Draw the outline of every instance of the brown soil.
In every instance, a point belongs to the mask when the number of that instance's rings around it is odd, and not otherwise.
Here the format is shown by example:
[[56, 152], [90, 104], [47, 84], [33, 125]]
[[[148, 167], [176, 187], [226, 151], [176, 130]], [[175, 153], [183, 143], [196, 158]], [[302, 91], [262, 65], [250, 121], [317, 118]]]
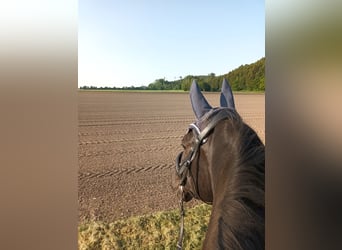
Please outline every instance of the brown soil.
[[[135, 215], [141, 215], [157, 211], [173, 209], [178, 207], [176, 192], [172, 187], [172, 182], [174, 174], [174, 163], [177, 153], [182, 150], [180, 142], [188, 126], [194, 119], [188, 94], [184, 93], [152, 93], [130, 92], [101, 92], [79, 91], [79, 218], [80, 222], [91, 220], [113, 221]], [[237, 110], [247, 123], [256, 130], [262, 140], [265, 141], [265, 114], [264, 110], [265, 98], [264, 94], [236, 94], [235, 99]], [[206, 98], [214, 106], [218, 106], [219, 100], [219, 93], [205, 93]], [[199, 203], [191, 201], [187, 206], [192, 206]]]

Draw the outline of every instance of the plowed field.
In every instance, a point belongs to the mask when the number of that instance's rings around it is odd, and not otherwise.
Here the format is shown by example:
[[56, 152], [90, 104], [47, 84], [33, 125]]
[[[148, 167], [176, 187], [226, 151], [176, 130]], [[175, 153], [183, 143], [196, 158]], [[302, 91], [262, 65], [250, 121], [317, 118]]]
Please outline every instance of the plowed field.
[[[188, 93], [138, 92], [115, 92], [79, 91], [79, 98], [79, 195], [79, 222], [90, 220], [112, 221], [135, 215], [140, 215], [163, 210], [178, 208], [177, 198], [171, 184], [173, 179], [175, 157], [181, 149], [180, 142], [189, 125], [195, 119], [192, 111]], [[236, 108], [247, 124], [254, 128], [264, 142], [265, 140], [265, 96], [261, 94], [235, 94], [235, 100]], [[219, 93], [204, 93], [211, 106], [219, 106]], [[190, 202], [188, 206], [192, 206], [196, 202]]]

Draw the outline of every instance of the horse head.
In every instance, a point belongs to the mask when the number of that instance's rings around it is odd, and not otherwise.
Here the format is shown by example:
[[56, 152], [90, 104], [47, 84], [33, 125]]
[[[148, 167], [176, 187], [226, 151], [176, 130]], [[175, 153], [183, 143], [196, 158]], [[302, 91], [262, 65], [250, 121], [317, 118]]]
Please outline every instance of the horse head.
[[212, 203], [213, 200], [212, 177], [211, 169], [207, 166], [210, 165], [210, 156], [211, 134], [220, 121], [229, 117], [238, 117], [231, 88], [224, 78], [220, 97], [220, 107], [214, 108], [210, 105], [203, 95], [196, 81], [194, 80], [191, 86], [190, 93], [190, 97], [192, 108], [196, 118], [196, 121], [190, 125], [188, 130], [182, 140], [183, 151], [176, 157], [176, 172], [180, 180], [180, 184], [183, 189], [183, 197], [184, 201], [188, 201], [194, 198], [199, 199], [207, 203]]

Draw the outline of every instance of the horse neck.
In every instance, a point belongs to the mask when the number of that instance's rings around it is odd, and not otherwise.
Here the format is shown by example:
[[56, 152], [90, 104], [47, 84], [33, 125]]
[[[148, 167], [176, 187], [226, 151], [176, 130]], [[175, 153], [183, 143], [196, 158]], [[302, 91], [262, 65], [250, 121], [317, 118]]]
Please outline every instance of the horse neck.
[[222, 195], [226, 192], [231, 190], [227, 186], [226, 189], [222, 191], [218, 191], [214, 193], [214, 197], [212, 210], [203, 249], [264, 249], [264, 208], [253, 205], [248, 207], [242, 197], [237, 194], [231, 196], [227, 195]]
[[[258, 169], [262, 167], [262, 157], [256, 161], [241, 161], [239, 153], [241, 149], [238, 147], [232, 147], [227, 144], [219, 147], [230, 149], [223, 154], [213, 147], [211, 154], [211, 176], [213, 196], [213, 202], [212, 211], [205, 240], [203, 245], [203, 249], [264, 249], [264, 185]], [[229, 139], [222, 138], [222, 129], [228, 129], [222, 124], [222, 128], [217, 127], [218, 133], [213, 133], [213, 142], [218, 143], [223, 143]], [[225, 135], [230, 138], [229, 145], [239, 145], [240, 141], [234, 141], [233, 135]], [[247, 183], [254, 183], [253, 185]]]

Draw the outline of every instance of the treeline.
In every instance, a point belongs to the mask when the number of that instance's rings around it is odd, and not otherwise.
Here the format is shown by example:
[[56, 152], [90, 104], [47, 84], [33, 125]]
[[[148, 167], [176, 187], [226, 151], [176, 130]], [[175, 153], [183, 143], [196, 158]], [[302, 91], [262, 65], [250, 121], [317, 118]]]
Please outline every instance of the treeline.
[[137, 87], [133, 86], [127, 87], [110, 87], [104, 86], [106, 87], [89, 86], [81, 86], [80, 89], [91, 90], [97, 89], [100, 90], [148, 90], [148, 87], [144, 86]]
[[168, 81], [164, 79], [158, 79], [151, 83], [148, 86], [134, 87], [135, 86], [119, 88], [113, 87], [97, 87], [91, 86], [89, 87], [85, 86], [80, 89], [109, 89], [132, 90], [180, 90], [189, 91], [192, 81], [195, 79], [202, 91], [220, 91], [221, 85], [224, 77], [226, 78], [234, 91], [265, 91], [265, 57], [264, 57], [254, 63], [250, 64], [242, 65], [236, 69], [228, 73], [223, 75], [217, 76], [213, 73], [207, 75], [201, 76], [197, 76], [189, 75], [185, 77], [181, 77], [177, 80], [173, 81]]

